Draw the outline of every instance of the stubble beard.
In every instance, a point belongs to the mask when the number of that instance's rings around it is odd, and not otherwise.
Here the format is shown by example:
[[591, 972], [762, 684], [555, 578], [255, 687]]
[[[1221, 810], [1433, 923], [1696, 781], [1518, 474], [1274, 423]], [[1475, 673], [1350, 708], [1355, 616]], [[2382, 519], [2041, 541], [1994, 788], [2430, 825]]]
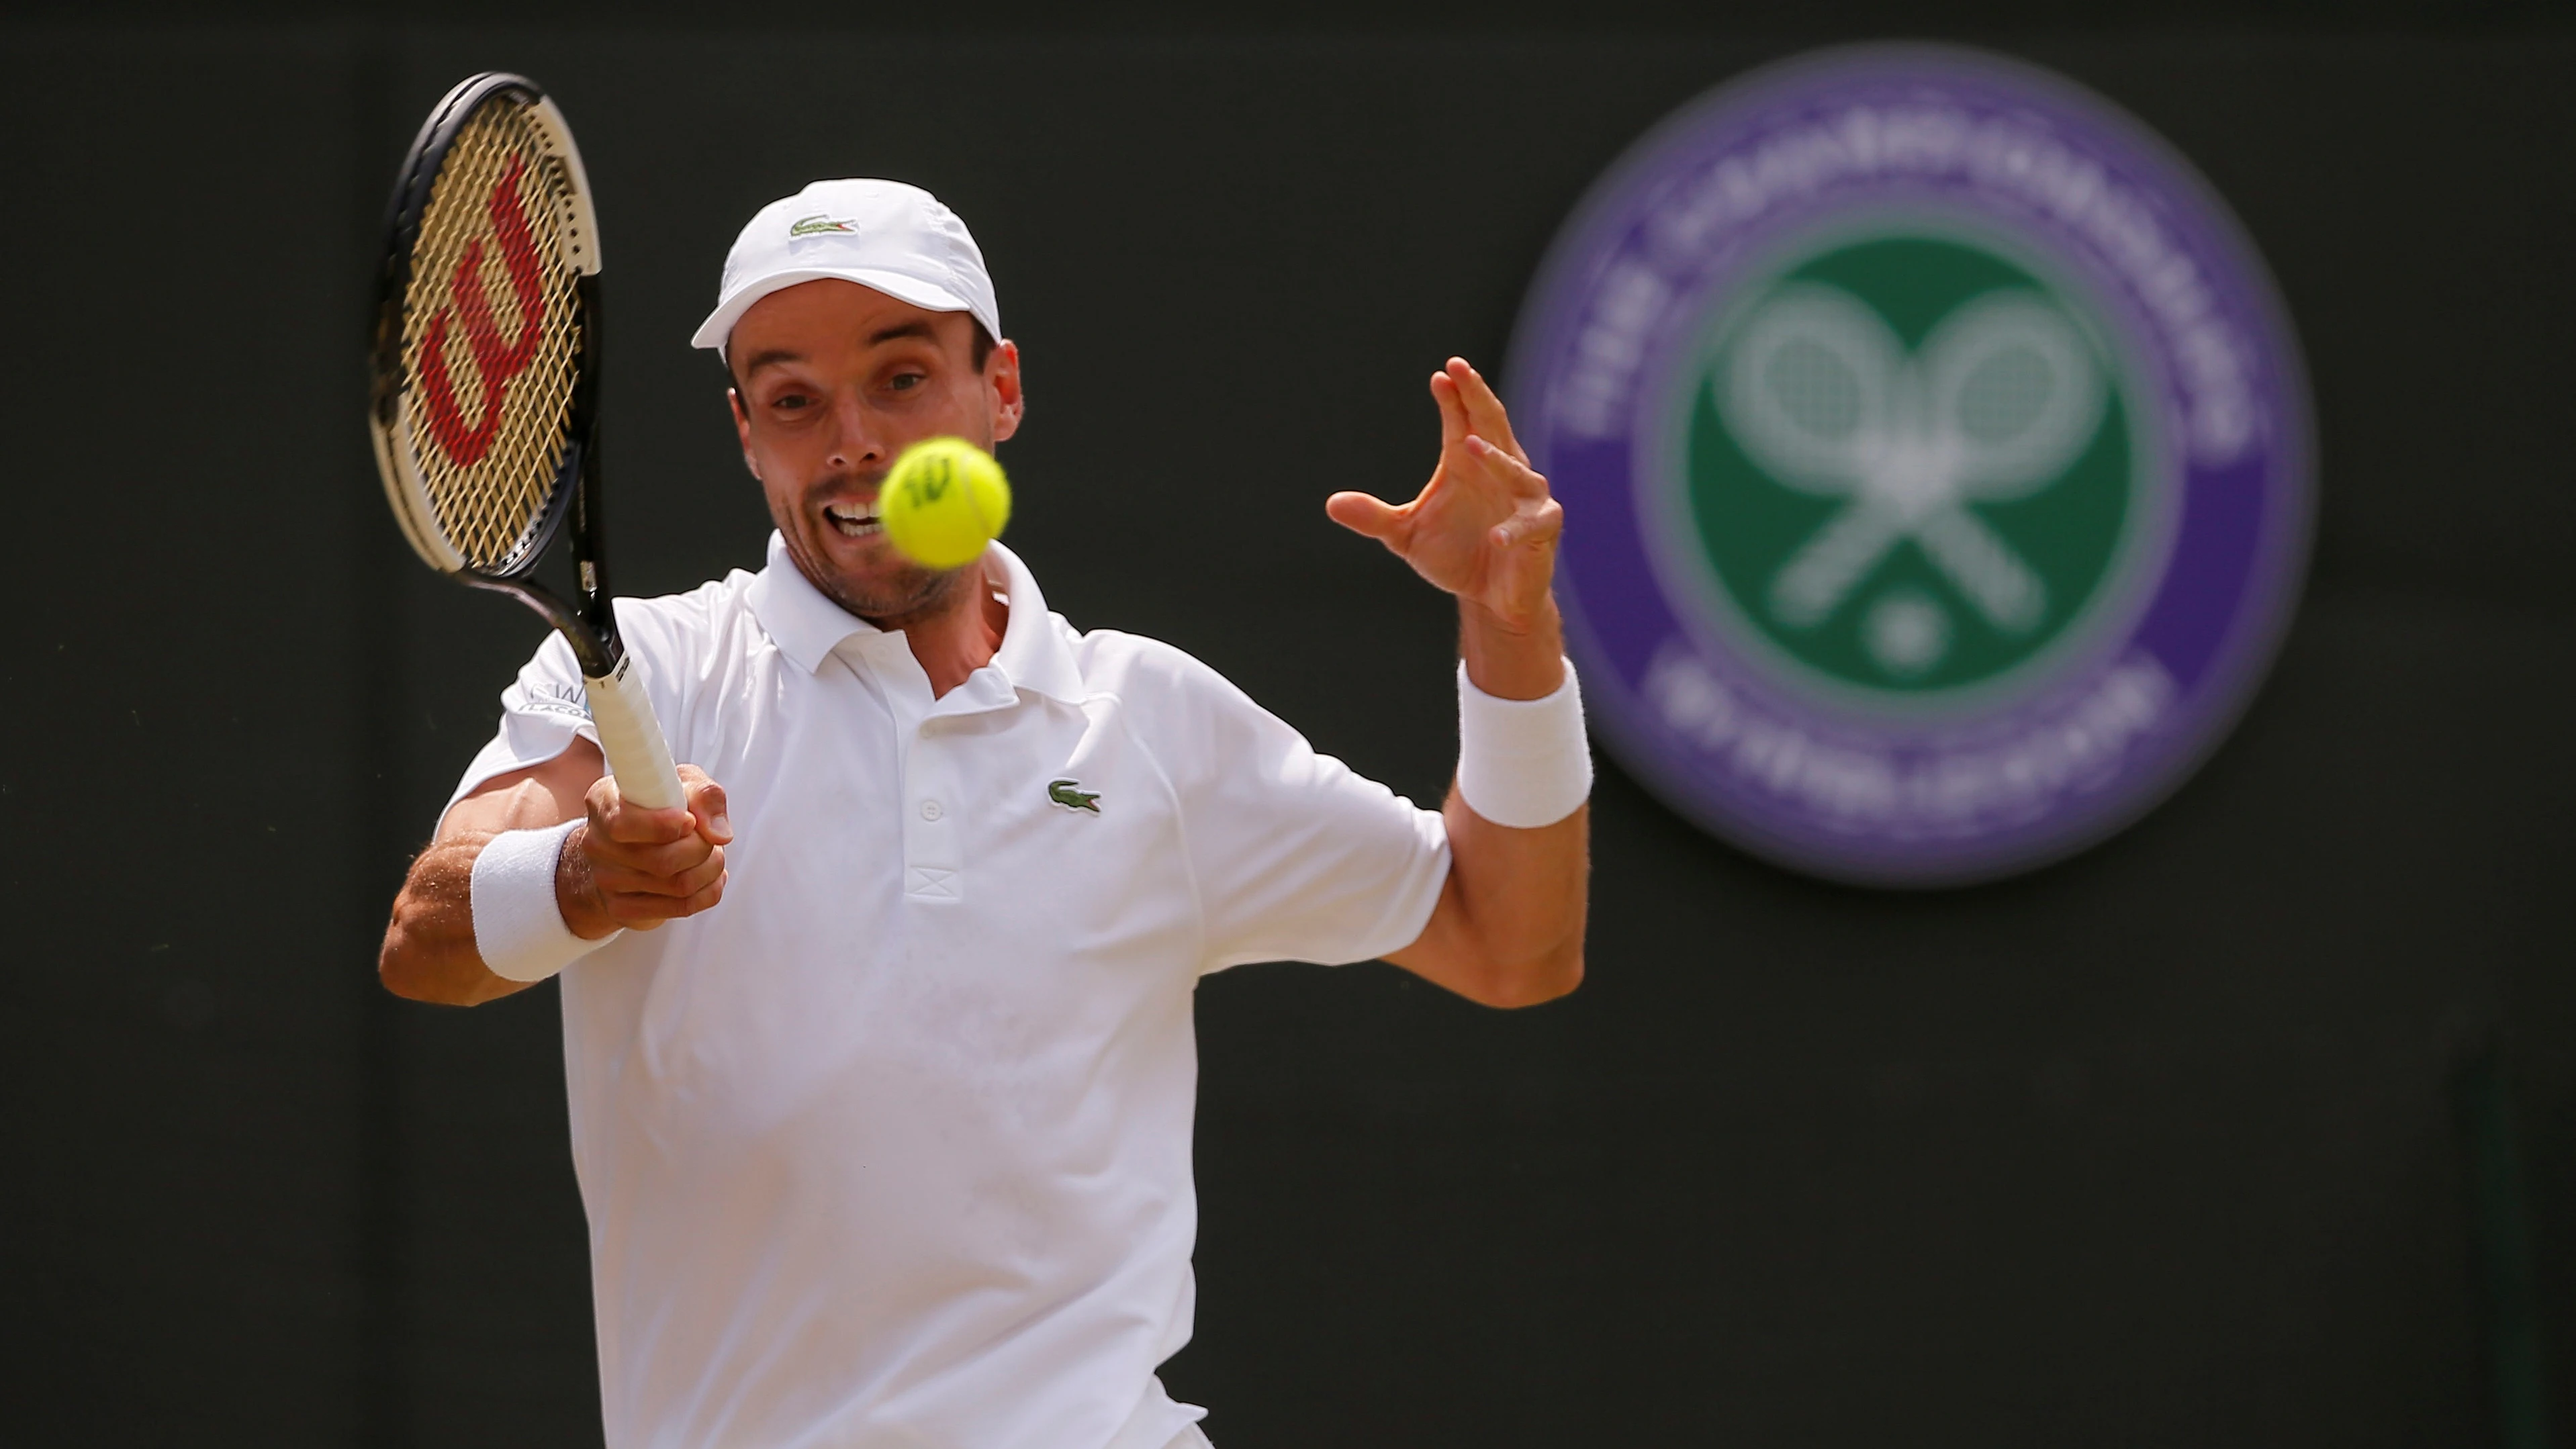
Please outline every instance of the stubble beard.
[[[818, 521], [820, 498], [848, 492], [849, 479], [833, 477], [813, 486], [793, 521], [778, 520], [792, 560], [814, 586], [843, 610], [881, 628], [892, 628], [944, 609], [965, 586], [972, 569], [936, 570], [904, 558], [878, 533], [873, 550], [883, 561], [861, 573], [836, 567], [830, 539], [813, 537], [814, 532], [832, 529], [830, 524]], [[875, 491], [881, 495], [882, 476]]]

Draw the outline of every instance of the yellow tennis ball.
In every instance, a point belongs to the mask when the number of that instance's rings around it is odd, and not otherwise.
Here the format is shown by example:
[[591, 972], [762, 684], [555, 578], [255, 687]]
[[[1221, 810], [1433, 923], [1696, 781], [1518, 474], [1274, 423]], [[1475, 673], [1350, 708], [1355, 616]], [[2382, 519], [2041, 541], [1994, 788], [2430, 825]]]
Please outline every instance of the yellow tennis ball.
[[1011, 497], [1003, 469], [989, 454], [957, 437], [936, 437], [913, 444], [898, 457], [881, 490], [877, 508], [887, 538], [898, 551], [929, 568], [952, 569], [974, 561], [1007, 524]]

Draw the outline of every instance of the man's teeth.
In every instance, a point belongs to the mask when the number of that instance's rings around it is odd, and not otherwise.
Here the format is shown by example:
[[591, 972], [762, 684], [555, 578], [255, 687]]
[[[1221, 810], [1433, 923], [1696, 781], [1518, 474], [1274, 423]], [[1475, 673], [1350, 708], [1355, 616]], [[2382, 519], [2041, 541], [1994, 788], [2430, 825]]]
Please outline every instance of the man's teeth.
[[861, 508], [826, 504], [824, 511], [827, 517], [844, 537], [861, 537], [881, 532], [881, 521], [871, 512]]

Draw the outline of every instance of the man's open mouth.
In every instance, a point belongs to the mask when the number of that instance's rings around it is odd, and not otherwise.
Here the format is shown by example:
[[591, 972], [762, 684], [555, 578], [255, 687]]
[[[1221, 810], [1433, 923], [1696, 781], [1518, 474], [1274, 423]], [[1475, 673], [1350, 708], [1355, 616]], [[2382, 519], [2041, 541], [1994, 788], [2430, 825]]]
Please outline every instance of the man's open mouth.
[[856, 504], [825, 504], [823, 510], [826, 517], [842, 536], [852, 538], [863, 537], [881, 532], [882, 523], [868, 506]]

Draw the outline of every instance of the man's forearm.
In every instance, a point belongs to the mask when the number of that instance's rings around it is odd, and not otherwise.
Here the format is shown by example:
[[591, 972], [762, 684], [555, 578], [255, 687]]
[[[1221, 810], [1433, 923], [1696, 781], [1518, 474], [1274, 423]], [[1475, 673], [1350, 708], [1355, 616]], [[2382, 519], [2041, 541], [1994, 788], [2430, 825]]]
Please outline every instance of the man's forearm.
[[1563, 681], [1563, 635], [1560, 615], [1552, 598], [1548, 598], [1534, 617], [1518, 628], [1473, 601], [1460, 599], [1460, 649], [1470, 681], [1487, 694], [1501, 699], [1522, 700], [1539, 699], [1553, 693]]
[[1442, 813], [1453, 853], [1449, 890], [1456, 902], [1455, 919], [1461, 938], [1454, 946], [1456, 969], [1468, 980], [1451, 986], [1488, 1005], [1518, 1006], [1547, 1001], [1571, 992], [1581, 982], [1588, 895], [1588, 804], [1556, 823], [1535, 829], [1508, 828], [1482, 818], [1454, 788]]
[[[414, 863], [396, 900], [379, 959], [380, 980], [394, 994], [439, 1004], [472, 1005], [510, 995], [530, 983], [503, 977], [488, 967], [477, 943], [472, 900], [474, 869], [485, 846], [505, 831], [542, 829], [583, 817], [586, 792], [603, 776], [604, 763], [596, 746], [578, 737], [559, 755], [544, 763], [494, 777], [451, 806], [441, 821], [436, 838]], [[566, 893], [588, 885], [588, 873], [568, 850], [558, 869], [557, 903], [564, 908]], [[586, 916], [579, 909], [562, 909], [567, 925], [583, 938], [600, 938], [614, 929], [614, 923]]]
[[[1571, 991], [1580, 980], [1588, 882], [1588, 806], [1540, 828], [1512, 828], [1478, 815], [1461, 790], [1453, 789], [1444, 809], [1462, 915], [1488, 973], [1487, 998], [1513, 1004], [1547, 1000]], [[1461, 652], [1471, 685], [1494, 698], [1526, 701], [1552, 696], [1566, 683], [1561, 617], [1552, 597], [1545, 597], [1533, 617], [1517, 628], [1472, 601], [1461, 600]]]
[[[685, 809], [650, 810], [621, 801], [595, 744], [580, 738], [553, 760], [489, 780], [449, 809], [431, 846], [415, 862], [395, 906], [380, 956], [380, 978], [396, 995], [445, 1004], [471, 1005], [505, 996], [551, 974], [622, 929], [646, 930], [711, 908], [721, 900], [725, 882], [723, 845], [732, 838], [722, 789], [691, 765], [678, 767], [688, 803]], [[485, 874], [486, 919], [495, 939], [479, 941], [474, 896], [478, 866]]]
[[1452, 357], [1429, 383], [1442, 423], [1442, 448], [1431, 479], [1410, 504], [1394, 505], [1359, 492], [1336, 493], [1326, 507], [1336, 522], [1383, 543], [1429, 582], [1459, 599], [1462, 671], [1460, 771], [1443, 811], [1451, 864], [1441, 898], [1419, 938], [1386, 959], [1489, 1006], [1519, 1006], [1563, 995], [1580, 981], [1587, 884], [1589, 759], [1564, 658], [1563, 626], [1550, 587], [1564, 513], [1517, 443], [1500, 397], [1464, 359]]
[[390, 991], [406, 998], [447, 1005], [475, 1005], [517, 992], [527, 984], [502, 977], [487, 968], [476, 945], [470, 889], [475, 860], [491, 832], [438, 839], [415, 861], [394, 907], [379, 957], [379, 978]]
[[[1536, 828], [1506, 825], [1478, 813], [1462, 788], [1453, 786], [1442, 811], [1452, 859], [1442, 901], [1420, 939], [1388, 959], [1474, 1001], [1497, 1007], [1526, 1006], [1560, 997], [1580, 984], [1588, 893], [1588, 804]], [[1555, 695], [1567, 682], [1561, 622], [1551, 598], [1522, 628], [1462, 599], [1461, 653], [1470, 685], [1495, 699], [1529, 701]]]

